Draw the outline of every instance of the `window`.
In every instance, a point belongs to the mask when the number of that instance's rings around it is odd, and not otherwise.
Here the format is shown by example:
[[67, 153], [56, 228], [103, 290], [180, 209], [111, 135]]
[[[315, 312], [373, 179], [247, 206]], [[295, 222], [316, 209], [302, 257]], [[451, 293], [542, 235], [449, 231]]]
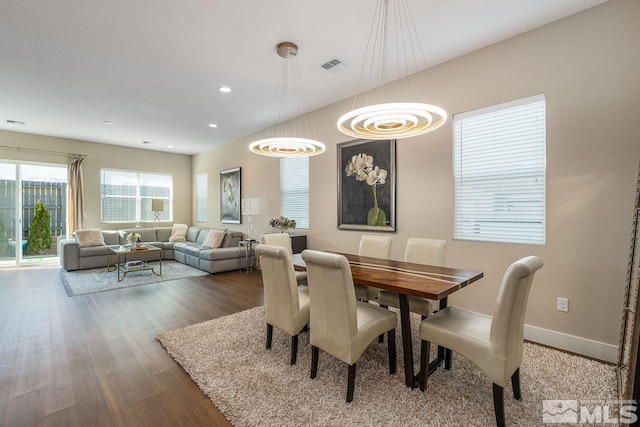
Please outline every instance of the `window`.
[[546, 240], [546, 147], [545, 98], [543, 94], [457, 115], [453, 115], [454, 136], [454, 178], [455, 182], [454, 221], [454, 239], [539, 245], [544, 245]]
[[297, 224], [297, 228], [309, 229], [309, 157], [301, 157], [299, 158], [285, 158], [281, 159], [281, 182], [282, 204], [282, 215], [291, 219], [295, 219]]
[[136, 222], [154, 222], [154, 214], [151, 209], [152, 199], [165, 199], [164, 211], [160, 212], [160, 221], [172, 221], [172, 205], [173, 179], [172, 175], [107, 169], [101, 169], [101, 198], [102, 202], [101, 211], [101, 220], [105, 223]]
[[208, 222], [208, 173], [202, 173], [197, 175], [196, 184], [197, 184], [196, 191], [196, 222]]

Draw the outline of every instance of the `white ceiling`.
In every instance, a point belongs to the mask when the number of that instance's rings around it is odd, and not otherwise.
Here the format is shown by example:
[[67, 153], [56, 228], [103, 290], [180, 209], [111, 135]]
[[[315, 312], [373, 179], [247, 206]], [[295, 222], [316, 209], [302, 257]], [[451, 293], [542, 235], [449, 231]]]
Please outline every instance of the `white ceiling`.
[[[268, 127], [277, 117], [274, 99], [279, 63], [274, 49], [279, 42], [290, 41], [299, 45], [298, 61], [305, 85], [309, 112], [356, 94], [375, 3], [371, 0], [45, 0], [0, 0], [0, 129], [193, 155]], [[432, 66], [600, 4], [607, 0], [411, 0], [411, 6], [427, 63]], [[325, 71], [320, 65], [336, 57], [350, 66], [337, 74]], [[229, 85], [233, 91], [228, 95], [218, 91], [220, 85]], [[220, 126], [214, 130], [207, 125], [212, 122]], [[8, 124], [7, 119], [26, 124]]]

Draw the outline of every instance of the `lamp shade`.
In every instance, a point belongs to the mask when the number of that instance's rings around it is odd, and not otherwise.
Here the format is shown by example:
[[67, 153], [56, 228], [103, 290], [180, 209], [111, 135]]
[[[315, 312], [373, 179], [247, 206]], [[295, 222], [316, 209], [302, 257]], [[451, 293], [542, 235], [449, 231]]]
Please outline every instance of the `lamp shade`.
[[161, 212], [164, 211], [164, 200], [162, 199], [152, 199], [151, 207], [151, 211], [157, 212]]
[[256, 198], [243, 198], [242, 201], [242, 215], [260, 215], [260, 199]]

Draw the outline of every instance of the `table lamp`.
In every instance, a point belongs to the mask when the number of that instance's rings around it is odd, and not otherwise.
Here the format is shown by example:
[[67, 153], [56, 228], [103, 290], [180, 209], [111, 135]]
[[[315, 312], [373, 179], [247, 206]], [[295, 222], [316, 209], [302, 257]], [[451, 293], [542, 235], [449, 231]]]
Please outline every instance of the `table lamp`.
[[151, 208], [151, 209], [154, 213], [155, 220], [154, 221], [156, 226], [158, 226], [159, 222], [159, 218], [160, 212], [164, 212], [164, 200], [162, 199], [152, 199]]
[[242, 215], [250, 217], [249, 218], [248, 239], [251, 240], [252, 238], [253, 228], [252, 215], [260, 215], [260, 199], [256, 198], [243, 198], [242, 201]]

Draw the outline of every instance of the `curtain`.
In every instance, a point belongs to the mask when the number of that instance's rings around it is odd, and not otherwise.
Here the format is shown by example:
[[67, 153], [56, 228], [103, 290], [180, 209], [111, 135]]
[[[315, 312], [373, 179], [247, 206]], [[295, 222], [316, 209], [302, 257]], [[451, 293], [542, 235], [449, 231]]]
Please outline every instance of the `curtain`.
[[68, 170], [68, 204], [69, 226], [69, 235], [83, 227], [84, 209], [84, 201], [83, 178], [82, 164], [86, 156], [74, 156], [70, 158]]

